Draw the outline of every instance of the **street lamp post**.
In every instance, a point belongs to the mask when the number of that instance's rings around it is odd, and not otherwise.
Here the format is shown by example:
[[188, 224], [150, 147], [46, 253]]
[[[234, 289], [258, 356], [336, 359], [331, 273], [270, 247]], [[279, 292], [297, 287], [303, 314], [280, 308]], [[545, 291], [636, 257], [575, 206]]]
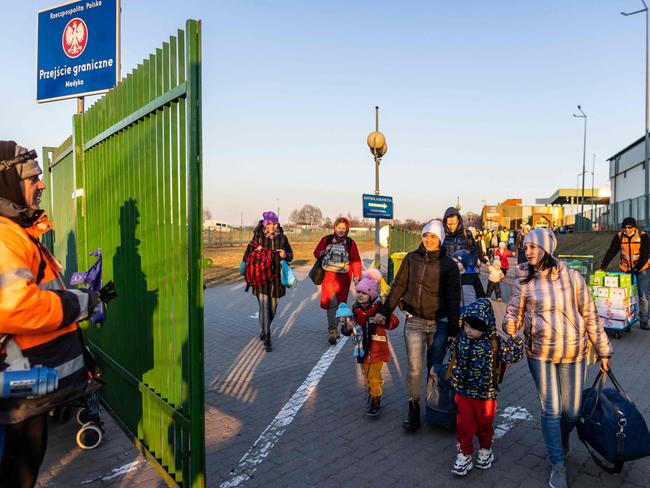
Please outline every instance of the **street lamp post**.
[[645, 13], [645, 86], [645, 131], [644, 136], [645, 140], [644, 179], [645, 183], [644, 208], [644, 217], [645, 225], [648, 225], [650, 214], [650, 201], [649, 197], [650, 191], [649, 168], [649, 159], [650, 154], [649, 137], [650, 113], [650, 79], [649, 56], [649, 28], [648, 9], [645, 0], [640, 0], [643, 4], [644, 8], [640, 10], [632, 12], [621, 12], [622, 15], [629, 16], [641, 13]]
[[[385, 137], [379, 130], [379, 107], [375, 107], [376, 115], [376, 127], [374, 132], [370, 133], [367, 139], [367, 143], [374, 158], [375, 164], [375, 195], [380, 195], [379, 178], [379, 167], [382, 157], [387, 153], [387, 146]], [[379, 232], [380, 218], [375, 218], [375, 242], [376, 246], [375, 253], [375, 262], [378, 270], [380, 267], [380, 245]]]
[[591, 193], [592, 205], [591, 217], [592, 223], [592, 228], [595, 218], [595, 198], [594, 194], [595, 188], [594, 182], [595, 184], [595, 162], [596, 154], [593, 154], [592, 163], [592, 189]]
[[583, 149], [583, 155], [582, 174], [581, 207], [581, 215], [584, 220], [584, 199], [585, 177], [585, 171], [586, 146], [587, 124], [587, 118], [586, 114], [582, 110], [580, 105], [576, 106], [581, 114], [573, 114], [573, 117], [580, 118], [584, 118], [584, 126]]

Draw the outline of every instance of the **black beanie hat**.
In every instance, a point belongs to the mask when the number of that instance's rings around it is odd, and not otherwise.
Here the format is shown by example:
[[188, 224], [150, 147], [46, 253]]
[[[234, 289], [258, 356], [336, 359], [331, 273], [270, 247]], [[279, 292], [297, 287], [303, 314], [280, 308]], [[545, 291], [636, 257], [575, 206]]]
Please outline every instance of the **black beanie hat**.
[[486, 322], [477, 317], [473, 316], [466, 316], [463, 318], [463, 322], [468, 324], [472, 329], [483, 332], [487, 332], [488, 326]]
[[[0, 171], [0, 197], [10, 201], [19, 206], [26, 206], [23, 192], [20, 186], [20, 179], [16, 167], [12, 166], [9, 170]], [[0, 161], [9, 160], [14, 159], [17, 144], [13, 141], [0, 141]]]
[[632, 217], [627, 217], [623, 220], [622, 225], [622, 227], [630, 226], [637, 227], [637, 223], [635, 219]]

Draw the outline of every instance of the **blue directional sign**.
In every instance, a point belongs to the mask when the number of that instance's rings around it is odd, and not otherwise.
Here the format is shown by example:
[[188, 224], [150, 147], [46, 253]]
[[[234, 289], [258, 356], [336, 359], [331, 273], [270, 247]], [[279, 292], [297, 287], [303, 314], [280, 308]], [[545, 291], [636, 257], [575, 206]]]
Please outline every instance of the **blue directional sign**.
[[119, 78], [120, 67], [119, 34], [120, 0], [76, 0], [37, 12], [37, 102], [45, 102], [106, 92], [114, 86]]
[[363, 217], [366, 218], [393, 219], [393, 201], [392, 197], [369, 194], [363, 194]]

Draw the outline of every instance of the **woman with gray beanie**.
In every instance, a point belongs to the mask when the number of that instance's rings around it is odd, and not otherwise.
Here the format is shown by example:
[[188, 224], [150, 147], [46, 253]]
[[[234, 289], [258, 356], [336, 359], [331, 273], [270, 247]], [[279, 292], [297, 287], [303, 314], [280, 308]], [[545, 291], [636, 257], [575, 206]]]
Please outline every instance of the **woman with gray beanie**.
[[523, 327], [529, 368], [538, 391], [542, 411], [541, 425], [549, 459], [552, 464], [549, 486], [555, 488], [567, 487], [565, 467], [565, 459], [569, 450], [569, 435], [576, 423], [581, 408], [581, 395], [586, 372], [588, 341], [601, 359], [601, 369], [608, 371], [612, 348], [598, 316], [589, 288], [578, 271], [568, 269], [566, 265], [553, 256], [557, 243], [555, 236], [549, 229], [537, 228], [528, 233], [524, 241], [527, 262], [518, 265], [511, 296], [503, 322], [503, 331], [514, 337]]

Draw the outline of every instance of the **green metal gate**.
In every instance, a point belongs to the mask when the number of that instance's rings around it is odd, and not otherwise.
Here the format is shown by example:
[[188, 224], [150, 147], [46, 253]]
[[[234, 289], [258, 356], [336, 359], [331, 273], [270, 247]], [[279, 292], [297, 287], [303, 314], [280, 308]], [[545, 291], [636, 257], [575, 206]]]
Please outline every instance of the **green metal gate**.
[[76, 211], [73, 198], [74, 186], [74, 178], [72, 148], [72, 138], [70, 137], [58, 148], [47, 147], [43, 148], [43, 162], [45, 167], [43, 179], [47, 186], [46, 195], [42, 202], [43, 207], [54, 224], [55, 228], [45, 236], [45, 243], [53, 252], [63, 267], [63, 279], [67, 284], [72, 273], [77, 270]]
[[[180, 30], [87, 111], [74, 117], [70, 164], [63, 150], [55, 151], [48, 176], [52, 196], [48, 207], [57, 226], [68, 220], [72, 223], [78, 269], [87, 269], [95, 259], [88, 253], [102, 248], [104, 281], [114, 281], [119, 297], [109, 304], [106, 323], [100, 328], [86, 328], [85, 336], [107, 380], [101, 391], [103, 402], [149, 460], [159, 467], [169, 485], [205, 486], [202, 242], [201, 66], [200, 22], [189, 20], [184, 31]], [[51, 244], [58, 257], [65, 247], [61, 234], [56, 232]], [[73, 265], [71, 260], [66, 262], [66, 270]]]

